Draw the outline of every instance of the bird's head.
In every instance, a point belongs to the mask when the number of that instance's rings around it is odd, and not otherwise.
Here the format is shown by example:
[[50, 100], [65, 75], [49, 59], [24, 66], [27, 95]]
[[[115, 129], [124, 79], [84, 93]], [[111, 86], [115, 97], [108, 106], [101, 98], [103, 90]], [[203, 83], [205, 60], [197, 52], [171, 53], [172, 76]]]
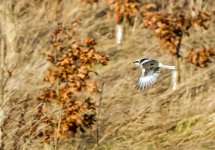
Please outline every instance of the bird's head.
[[138, 59], [133, 62], [135, 64], [138, 66], [141, 66], [141, 64], [149, 60], [148, 58], [140, 58], [142, 59]]

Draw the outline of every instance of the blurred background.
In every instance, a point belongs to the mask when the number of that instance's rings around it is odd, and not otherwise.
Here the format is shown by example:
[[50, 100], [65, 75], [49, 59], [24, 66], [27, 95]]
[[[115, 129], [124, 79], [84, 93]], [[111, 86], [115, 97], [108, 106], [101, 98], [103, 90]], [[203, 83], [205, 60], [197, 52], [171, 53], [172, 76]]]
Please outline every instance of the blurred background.
[[[100, 111], [97, 124], [87, 131], [58, 141], [58, 149], [63, 150], [71, 149], [78, 150], [100, 149], [105, 150], [168, 150], [172, 149], [187, 150], [210, 150], [215, 149], [215, 67], [214, 63], [215, 33], [215, 0], [209, 0], [93, 0], [0, 0], [0, 33], [1, 51], [0, 55], [1, 73], [0, 123], [1, 127], [0, 138], [1, 149], [54, 149], [51, 143], [43, 143], [41, 134], [33, 134], [33, 138], [25, 138], [23, 134], [30, 131], [25, 128], [32, 119], [39, 106], [37, 97], [41, 95], [41, 89], [48, 84], [42, 80], [48, 71], [50, 64], [46, 58], [46, 53], [52, 48], [50, 43], [53, 31], [59, 23], [68, 26], [75, 20], [80, 19], [80, 24], [74, 29], [80, 32], [80, 38], [85, 37], [93, 38], [96, 42], [95, 49], [99, 52], [107, 54], [110, 58], [106, 66], [95, 65], [94, 69], [99, 75], [98, 89], [101, 89], [100, 81], [104, 82], [101, 105], [99, 105], [100, 93], [93, 100]], [[169, 65], [175, 65], [179, 68], [176, 73], [177, 77], [172, 77], [173, 73], [167, 70], [162, 70], [157, 82], [150, 88], [140, 91], [134, 88], [141, 71], [134, 66], [133, 61], [140, 58], [152, 58]]]

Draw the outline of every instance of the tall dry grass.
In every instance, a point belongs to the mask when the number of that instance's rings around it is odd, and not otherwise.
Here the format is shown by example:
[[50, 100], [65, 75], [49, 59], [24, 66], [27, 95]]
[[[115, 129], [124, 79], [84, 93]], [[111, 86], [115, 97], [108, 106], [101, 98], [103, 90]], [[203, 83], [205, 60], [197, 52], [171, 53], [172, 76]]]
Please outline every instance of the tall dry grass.
[[[4, 0], [0, 2], [1, 44], [1, 99], [0, 118], [1, 124], [0, 139], [1, 149], [40, 149], [44, 146], [40, 141], [40, 137], [33, 137], [29, 138], [25, 133], [31, 123], [30, 121], [40, 105], [35, 99], [39, 94], [41, 88], [46, 86], [42, 81], [44, 74], [50, 64], [45, 60], [45, 53], [49, 48], [50, 34], [53, 28], [60, 22], [67, 24], [77, 18], [82, 18], [82, 24], [80, 29], [84, 31], [86, 35], [95, 38], [98, 43], [97, 48], [109, 54], [111, 59], [108, 66], [103, 68], [96, 66], [96, 69], [103, 78], [105, 78], [105, 82], [99, 119], [99, 141], [100, 149], [122, 150], [133, 149], [137, 150], [162, 149], [214, 149], [215, 118], [214, 87], [215, 78], [213, 74], [215, 73], [214, 62], [204, 69], [200, 69], [189, 63], [184, 60], [181, 63], [181, 83], [175, 91], [170, 90], [170, 73], [163, 71], [157, 83], [151, 88], [140, 92], [134, 89], [134, 84], [139, 74], [132, 64], [133, 60], [142, 56], [156, 59], [164, 63], [173, 64], [172, 60], [168, 53], [159, 47], [159, 41], [149, 30], [145, 29], [140, 25], [136, 25], [135, 31], [127, 27], [124, 36], [123, 43], [120, 48], [116, 48], [114, 36], [115, 26], [113, 21], [105, 16], [97, 18], [96, 14], [106, 8], [104, 1], [92, 5], [80, 3], [78, 0], [56, 0], [52, 1], [46, 0], [12, 0], [10, 1]], [[196, 47], [215, 47], [215, 28], [214, 21], [212, 25], [207, 31], [195, 30], [193, 29], [190, 36], [183, 38], [181, 48], [182, 53], [185, 53], [187, 48]], [[86, 133], [59, 143], [59, 149], [96, 149], [96, 127], [91, 131]], [[184, 0], [179, 0], [172, 11], [179, 11], [184, 4]], [[215, 4], [213, 0], [208, 0], [207, 5], [208, 9], [214, 11]], [[188, 13], [190, 13], [189, 6], [185, 6]], [[45, 149], [52, 149], [52, 147], [45, 145]]]

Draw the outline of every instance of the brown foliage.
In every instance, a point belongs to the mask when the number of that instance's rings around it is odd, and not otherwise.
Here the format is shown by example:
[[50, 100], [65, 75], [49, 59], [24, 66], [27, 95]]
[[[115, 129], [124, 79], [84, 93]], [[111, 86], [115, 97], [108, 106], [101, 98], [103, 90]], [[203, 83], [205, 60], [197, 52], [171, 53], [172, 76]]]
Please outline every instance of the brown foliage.
[[183, 33], [187, 33], [188, 34], [187, 30], [190, 28], [191, 24], [189, 20], [183, 15], [182, 14], [174, 15], [166, 13], [153, 11], [144, 11], [144, 18], [143, 22], [145, 27], [153, 30], [156, 36], [160, 38], [160, 45], [163, 46], [167, 46], [169, 52], [174, 55], [177, 53], [176, 48], [178, 45]]
[[[86, 129], [91, 128], [95, 121], [96, 111], [95, 103], [91, 102], [91, 98], [85, 98], [78, 96], [78, 93], [83, 92], [98, 92], [98, 90], [95, 81], [91, 77], [90, 73], [97, 74], [93, 67], [95, 64], [99, 64], [106, 65], [109, 58], [104, 54], [98, 52], [94, 49], [94, 45], [96, 45], [96, 43], [93, 39], [89, 38], [80, 39], [79, 32], [75, 31], [74, 28], [80, 21], [74, 21], [71, 25], [66, 27], [61, 24], [53, 31], [51, 43], [53, 49], [47, 53], [47, 59], [52, 63], [52, 67], [48, 69], [48, 74], [43, 80], [51, 85], [48, 87], [43, 89], [43, 94], [38, 98], [42, 103], [46, 103], [46, 105], [42, 105], [42, 109], [40, 106], [39, 116], [37, 116], [37, 120], [40, 120], [48, 126], [43, 129], [42, 133], [45, 142], [50, 140], [52, 141], [57, 139], [55, 138], [63, 139], [71, 135], [78, 133], [78, 131], [84, 132]], [[62, 113], [60, 117], [56, 114], [50, 113], [50, 105], [55, 105], [59, 110], [62, 109]], [[59, 123], [59, 118], [61, 121], [59, 129], [58, 127]], [[57, 133], [60, 136], [56, 136]]]
[[209, 23], [211, 20], [211, 15], [209, 13], [205, 12], [199, 12], [198, 14], [191, 19], [193, 27], [194, 26], [198, 26], [204, 29], [208, 29]]
[[193, 26], [198, 26], [207, 29], [208, 23], [209, 22], [211, 17], [208, 13], [204, 12], [198, 12], [200, 13], [196, 16], [192, 18], [193, 17], [187, 17], [183, 14], [169, 14], [164, 12], [160, 12], [156, 11], [157, 6], [154, 4], [149, 4], [144, 6], [144, 8], [142, 12], [144, 17], [143, 19], [143, 23], [145, 27], [150, 29], [154, 31], [155, 35], [161, 39], [160, 44], [161, 46], [165, 46], [167, 47], [169, 52], [173, 55], [179, 55], [178, 47], [184, 34], [189, 35], [189, 29]]
[[208, 62], [210, 62], [212, 60], [212, 56], [215, 56], [214, 50], [211, 48], [203, 48], [199, 50], [193, 49], [189, 49], [189, 52], [186, 58], [188, 61], [202, 68], [206, 67]]
[[123, 22], [124, 17], [128, 19], [132, 17], [139, 11], [139, 7], [140, 3], [138, 0], [107, 0], [108, 3], [110, 8], [109, 15], [113, 17], [115, 22], [115, 23], [119, 24]]

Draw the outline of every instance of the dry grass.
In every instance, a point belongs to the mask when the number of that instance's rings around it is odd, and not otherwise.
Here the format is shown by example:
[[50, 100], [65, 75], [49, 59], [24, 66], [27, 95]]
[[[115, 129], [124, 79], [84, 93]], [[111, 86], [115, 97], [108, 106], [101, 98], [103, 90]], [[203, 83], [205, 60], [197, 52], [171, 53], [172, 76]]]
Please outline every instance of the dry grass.
[[[4, 89], [4, 97], [0, 102], [1, 106], [0, 111], [4, 113], [4, 117], [7, 121], [2, 128], [0, 135], [3, 133], [2, 140], [0, 144], [4, 143], [4, 149], [15, 149], [14, 143], [16, 143], [17, 149], [38, 149], [43, 147], [43, 144], [39, 142], [39, 138], [35, 140], [26, 139], [22, 136], [25, 131], [25, 127], [30, 121], [32, 116], [36, 111], [38, 103], [36, 99], [40, 94], [40, 89], [46, 85], [42, 81], [49, 65], [45, 58], [45, 52], [50, 48], [49, 41], [51, 32], [58, 22], [62, 22], [66, 24], [77, 18], [82, 18], [82, 26], [79, 28], [84, 31], [83, 37], [86, 35], [95, 38], [98, 43], [97, 50], [103, 51], [109, 54], [111, 59], [108, 65], [105, 67], [96, 66], [96, 70], [103, 77], [105, 82], [99, 122], [100, 126], [100, 149], [109, 150], [167, 150], [171, 149], [188, 150], [210, 150], [215, 149], [215, 104], [214, 100], [215, 94], [215, 89], [214, 85], [215, 81], [215, 69], [214, 60], [206, 69], [200, 69], [183, 60], [181, 64], [182, 82], [176, 91], [172, 91], [170, 85], [170, 72], [162, 71], [159, 79], [153, 87], [143, 91], [138, 91], [133, 87], [140, 71], [135, 70], [132, 61], [143, 56], [153, 58], [167, 64], [173, 64], [173, 60], [166, 50], [160, 48], [159, 41], [150, 31], [139, 26], [134, 30], [126, 28], [125, 41], [121, 47], [116, 47], [115, 43], [114, 34], [115, 26], [113, 21], [107, 17], [95, 18], [95, 14], [106, 8], [103, 0], [98, 4], [81, 6], [80, 2], [65, 0], [60, 1], [38, 0], [28, 0], [10, 1], [4, 0], [0, 2], [1, 32], [1, 58], [3, 58], [3, 50], [5, 54], [4, 68], [15, 68], [10, 78], [6, 70], [1, 76], [1, 82], [3, 82], [8, 78], [7, 83]], [[183, 38], [182, 45], [182, 53], [185, 53], [186, 49], [192, 47], [215, 47], [215, 29], [214, 24], [206, 31], [191, 31], [190, 37]], [[59, 143], [59, 149], [96, 149], [96, 126], [93, 130], [83, 135], [63, 141]], [[210, 0], [210, 7], [214, 12], [215, 5], [214, 1]], [[13, 4], [15, 4], [14, 11], [12, 8]], [[25, 112], [23, 117], [23, 108]], [[24, 109], [25, 105], [29, 106]], [[16, 137], [20, 135], [19, 139]]]

